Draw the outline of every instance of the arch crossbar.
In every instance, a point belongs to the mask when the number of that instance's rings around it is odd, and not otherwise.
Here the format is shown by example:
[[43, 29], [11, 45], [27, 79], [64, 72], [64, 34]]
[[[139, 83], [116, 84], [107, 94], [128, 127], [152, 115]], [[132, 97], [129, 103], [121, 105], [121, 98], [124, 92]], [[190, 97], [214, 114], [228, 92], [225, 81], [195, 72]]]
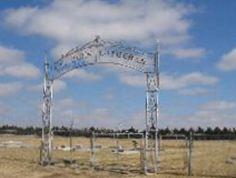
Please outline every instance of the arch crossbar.
[[[89, 65], [100, 64], [104, 64], [108, 63], [130, 68], [143, 73], [146, 75], [146, 87], [145, 114], [146, 128], [145, 141], [144, 158], [142, 163], [144, 172], [146, 173], [151, 170], [157, 173], [158, 167], [158, 159], [159, 157], [157, 149], [158, 148], [157, 141], [157, 122], [159, 110], [158, 111], [159, 105], [158, 97], [159, 89], [159, 60], [158, 47], [153, 54], [141, 50], [135, 47], [130, 47], [121, 42], [114, 42], [106, 41], [97, 36], [93, 41], [87, 43], [81, 47], [76, 47], [64, 54], [56, 61], [49, 63], [46, 59], [44, 66], [44, 72], [45, 74], [44, 79], [43, 96], [42, 119], [43, 122], [42, 135], [41, 164], [46, 165], [51, 164], [52, 158], [51, 159], [52, 147], [52, 117], [51, 108], [52, 104], [53, 82], [61, 77], [65, 74], [77, 68], [81, 68]], [[150, 148], [149, 140], [151, 133], [155, 133], [155, 140], [154, 149]], [[152, 160], [156, 163], [150, 168], [148, 161], [148, 152], [154, 152]]]

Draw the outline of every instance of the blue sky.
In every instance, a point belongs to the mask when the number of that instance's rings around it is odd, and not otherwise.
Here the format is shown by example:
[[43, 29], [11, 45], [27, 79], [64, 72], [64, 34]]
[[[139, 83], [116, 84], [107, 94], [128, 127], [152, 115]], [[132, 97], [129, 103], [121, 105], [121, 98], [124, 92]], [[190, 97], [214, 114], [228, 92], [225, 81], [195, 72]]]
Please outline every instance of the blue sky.
[[[104, 40], [118, 41], [122, 40], [133, 46], [137, 46], [148, 51], [154, 51], [156, 38], [160, 39], [161, 71], [160, 115], [159, 122], [160, 127], [176, 127], [219, 126], [236, 127], [236, 96], [235, 92], [236, 84], [235, 80], [236, 68], [236, 29], [235, 16], [236, 2], [232, 0], [225, 2], [221, 0], [164, 1], [158, 0], [154, 1], [94, 1], [85, 1], [81, 0], [75, 1], [23, 1], [0, 1], [0, 125], [7, 124], [15, 124], [25, 126], [30, 125], [41, 126], [42, 87], [43, 73], [43, 63], [45, 52], [50, 56], [50, 60], [56, 60], [59, 56], [75, 46], [79, 46], [94, 39], [95, 35], [100, 35]], [[120, 122], [124, 128], [132, 126], [143, 128], [144, 124], [145, 81], [143, 74], [126, 69], [113, 66], [105, 66], [97, 65], [75, 70], [65, 75], [54, 84], [54, 92], [53, 119], [54, 125], [68, 125], [73, 119], [77, 127], [95, 126], [100, 127], [116, 127]]]

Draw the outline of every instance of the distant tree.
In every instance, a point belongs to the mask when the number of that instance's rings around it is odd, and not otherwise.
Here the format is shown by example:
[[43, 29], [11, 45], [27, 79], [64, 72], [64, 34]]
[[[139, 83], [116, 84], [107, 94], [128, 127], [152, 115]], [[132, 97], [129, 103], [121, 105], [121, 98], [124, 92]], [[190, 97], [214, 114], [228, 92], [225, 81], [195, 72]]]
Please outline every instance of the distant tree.
[[205, 133], [204, 132], [204, 129], [200, 127], [198, 127], [196, 131], [196, 133], [201, 134]]
[[213, 131], [211, 127], [207, 127], [206, 131], [204, 132], [207, 134], [212, 135], [213, 133]]
[[171, 134], [171, 132], [169, 128], [168, 127], [162, 132], [164, 132], [164, 136], [165, 135]]
[[184, 128], [181, 128], [178, 133], [180, 134], [187, 135], [188, 131]]
[[178, 132], [179, 132], [177, 128], [174, 128], [173, 131], [174, 134], [178, 134]]
[[219, 127], [215, 127], [213, 133], [216, 134], [221, 134], [222, 131], [221, 130]]
[[93, 126], [89, 128], [90, 133], [91, 132], [95, 131], [95, 126], [94, 128]]
[[194, 130], [191, 126], [188, 131], [189, 132], [194, 132]]
[[222, 130], [222, 134], [230, 134], [230, 130], [228, 128], [224, 127]]
[[128, 129], [128, 132], [132, 133], [136, 133], [136, 131], [134, 127], [132, 125], [131, 128]]

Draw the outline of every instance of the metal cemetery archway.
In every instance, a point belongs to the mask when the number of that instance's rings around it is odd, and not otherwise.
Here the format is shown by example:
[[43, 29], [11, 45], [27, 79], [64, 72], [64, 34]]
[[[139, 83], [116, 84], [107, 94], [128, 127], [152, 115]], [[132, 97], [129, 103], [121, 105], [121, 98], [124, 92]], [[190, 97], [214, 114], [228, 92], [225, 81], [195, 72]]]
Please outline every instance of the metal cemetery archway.
[[[43, 95], [42, 122], [43, 120], [42, 137], [42, 146], [41, 165], [49, 165], [51, 161], [52, 143], [52, 121], [51, 104], [52, 106], [53, 81], [59, 78], [66, 73], [75, 69], [84, 67], [90, 65], [97, 64], [110, 63], [133, 69], [142, 72], [146, 75], [146, 84], [147, 88], [146, 92], [145, 111], [146, 128], [144, 152], [144, 158], [143, 169], [145, 173], [150, 172], [157, 171], [158, 160], [159, 156], [157, 151], [158, 147], [157, 138], [157, 123], [159, 107], [158, 100], [159, 84], [158, 47], [154, 53], [147, 53], [136, 48], [127, 46], [119, 42], [111, 42], [102, 40], [100, 37], [95, 37], [97, 38], [81, 47], [74, 48], [63, 55], [56, 61], [50, 64], [46, 59], [44, 68], [45, 72], [44, 80]], [[155, 162], [154, 170], [151, 171], [147, 163], [149, 158], [147, 156], [148, 152], [153, 152], [153, 158]], [[155, 140], [154, 147], [150, 148], [148, 142], [150, 133], [155, 133]]]

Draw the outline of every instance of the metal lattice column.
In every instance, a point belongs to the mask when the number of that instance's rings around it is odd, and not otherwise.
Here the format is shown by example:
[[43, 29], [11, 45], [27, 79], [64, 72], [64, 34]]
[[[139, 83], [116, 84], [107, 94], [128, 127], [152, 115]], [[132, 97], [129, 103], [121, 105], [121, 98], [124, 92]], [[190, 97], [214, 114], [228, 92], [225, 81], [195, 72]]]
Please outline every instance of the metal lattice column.
[[43, 97], [42, 119], [43, 123], [42, 132], [42, 136], [41, 155], [41, 164], [43, 165], [47, 165], [51, 163], [51, 158], [52, 144], [52, 140], [51, 121], [51, 114], [52, 96], [52, 82], [53, 81], [49, 80], [49, 63], [46, 61], [44, 65], [45, 74], [44, 78]]
[[[146, 124], [145, 143], [144, 164], [144, 173], [154, 172], [156, 173], [158, 172], [159, 162], [158, 140], [158, 127], [157, 123], [159, 116], [159, 62], [158, 47], [154, 57], [154, 63], [152, 71], [146, 73], [147, 88], [146, 93], [145, 114]], [[153, 165], [151, 166], [149, 161], [153, 161]], [[153, 144], [151, 144], [151, 143], [151, 138], [153, 142]]]

